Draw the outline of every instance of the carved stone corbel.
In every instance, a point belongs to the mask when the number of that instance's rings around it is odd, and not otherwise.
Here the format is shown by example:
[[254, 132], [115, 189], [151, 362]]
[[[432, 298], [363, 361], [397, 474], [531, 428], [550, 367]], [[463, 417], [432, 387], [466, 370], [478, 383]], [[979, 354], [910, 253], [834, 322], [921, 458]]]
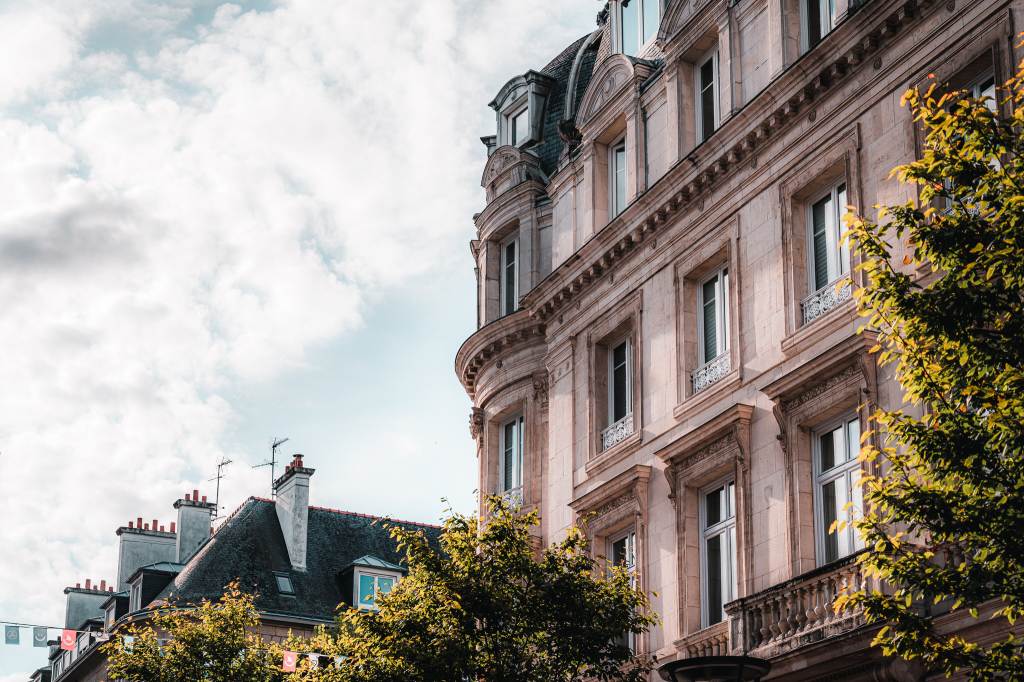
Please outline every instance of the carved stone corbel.
[[471, 437], [477, 442], [478, 447], [483, 447], [484, 409], [477, 407], [473, 407], [469, 419], [469, 425]]
[[876, 356], [867, 352], [857, 355], [857, 361], [865, 382], [865, 386], [862, 390], [866, 404], [871, 412], [877, 403], [877, 365]]
[[668, 497], [672, 505], [673, 509], [677, 509], [677, 480], [679, 469], [678, 465], [671, 463], [666, 466], [664, 471], [670, 490]]
[[744, 470], [749, 470], [750, 458], [750, 430], [748, 422], [740, 422], [736, 424], [733, 434], [740, 451], [740, 455], [737, 459]]
[[773, 399], [773, 414], [778, 424], [780, 433], [776, 437], [779, 440], [784, 454], [788, 454], [787, 425], [787, 417], [788, 405], [780, 398]]
[[543, 375], [537, 375], [533, 377], [533, 385], [535, 392], [534, 399], [538, 401], [542, 409], [547, 409], [549, 402], [548, 398], [549, 394], [549, 380], [547, 374]]

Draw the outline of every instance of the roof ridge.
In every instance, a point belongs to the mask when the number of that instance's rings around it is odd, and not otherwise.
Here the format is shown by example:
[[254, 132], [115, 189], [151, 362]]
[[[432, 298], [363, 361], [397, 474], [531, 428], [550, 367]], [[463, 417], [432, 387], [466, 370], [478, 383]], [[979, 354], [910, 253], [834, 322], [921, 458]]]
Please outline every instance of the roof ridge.
[[370, 515], [366, 514], [310, 505], [308, 509], [314, 509], [329, 512], [349, 515], [380, 520], [384, 520], [404, 524], [416, 526], [433, 528], [443, 530], [442, 526], [417, 522]]

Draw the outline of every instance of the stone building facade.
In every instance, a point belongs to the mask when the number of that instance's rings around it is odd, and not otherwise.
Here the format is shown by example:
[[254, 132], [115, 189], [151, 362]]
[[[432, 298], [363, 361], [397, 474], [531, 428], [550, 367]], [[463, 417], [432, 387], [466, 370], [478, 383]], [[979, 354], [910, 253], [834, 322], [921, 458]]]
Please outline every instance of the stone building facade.
[[[1011, 76], [1022, 57], [1014, 36], [1024, 28], [1024, 3], [1015, 0], [731, 0], [611, 0], [600, 10], [597, 27], [541, 69], [512, 78], [493, 99], [497, 133], [482, 139], [488, 150], [482, 178], [486, 199], [471, 246], [478, 282], [478, 328], [457, 352], [456, 372], [474, 404], [469, 427], [478, 447], [480, 488], [540, 513], [539, 541], [546, 545], [578, 523], [592, 540], [593, 552], [632, 568], [664, 623], [635, 645], [662, 660], [716, 653], [747, 653], [774, 661], [772, 679], [920, 679], [920, 669], [882, 659], [859, 615], [834, 611], [832, 598], [861, 580], [855, 565], [856, 537], [826, 532], [848, 501], [859, 503], [857, 450], [862, 425], [875, 406], [899, 406], [902, 392], [866, 351], [874, 344], [849, 293], [859, 282], [857, 259], [841, 243], [843, 205], [871, 214], [873, 204], [897, 204], [917, 197], [888, 176], [893, 167], [919, 157], [923, 138], [899, 100], [906, 89], [934, 77], [982, 96]], [[944, 628], [972, 628], [972, 636], [995, 637], [990, 625], [931, 607]]]

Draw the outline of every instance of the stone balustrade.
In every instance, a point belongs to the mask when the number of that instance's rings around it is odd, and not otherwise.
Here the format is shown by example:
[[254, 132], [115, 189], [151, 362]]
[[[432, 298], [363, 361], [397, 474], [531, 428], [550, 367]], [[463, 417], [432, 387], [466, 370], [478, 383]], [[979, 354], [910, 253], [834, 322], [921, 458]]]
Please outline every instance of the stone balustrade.
[[752, 652], [761, 658], [769, 658], [862, 626], [865, 620], [860, 611], [851, 609], [837, 610], [834, 605], [836, 598], [845, 593], [850, 593], [858, 589], [864, 579], [860, 567], [856, 562], [857, 555], [853, 555], [753, 595], [728, 603], [726, 608], [732, 632], [737, 636], [731, 647], [734, 654]]
[[706, 656], [728, 655], [729, 646], [729, 638], [728, 621], [724, 621], [691, 634], [679, 640], [674, 643], [682, 658], [692, 658]]

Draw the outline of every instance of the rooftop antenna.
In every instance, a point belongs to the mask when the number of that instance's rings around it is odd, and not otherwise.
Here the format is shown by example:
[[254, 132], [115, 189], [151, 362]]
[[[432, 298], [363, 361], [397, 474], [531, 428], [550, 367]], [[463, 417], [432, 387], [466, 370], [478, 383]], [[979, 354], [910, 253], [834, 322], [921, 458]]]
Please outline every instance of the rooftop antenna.
[[211, 481], [216, 480], [217, 484], [216, 491], [216, 500], [214, 514], [214, 518], [218, 518], [220, 509], [219, 500], [219, 494], [220, 482], [222, 478], [226, 478], [226, 475], [221, 471], [224, 467], [232, 463], [233, 461], [222, 456], [216, 465], [217, 473], [214, 477], [207, 479], [207, 481]]
[[266, 466], [270, 466], [271, 470], [271, 496], [276, 498], [276, 490], [273, 484], [276, 479], [275, 475], [276, 461], [276, 454], [279, 447], [289, 440], [288, 438], [278, 439], [275, 437], [270, 439], [271, 458], [259, 464], [253, 466], [252, 468], [258, 468]]

